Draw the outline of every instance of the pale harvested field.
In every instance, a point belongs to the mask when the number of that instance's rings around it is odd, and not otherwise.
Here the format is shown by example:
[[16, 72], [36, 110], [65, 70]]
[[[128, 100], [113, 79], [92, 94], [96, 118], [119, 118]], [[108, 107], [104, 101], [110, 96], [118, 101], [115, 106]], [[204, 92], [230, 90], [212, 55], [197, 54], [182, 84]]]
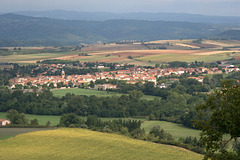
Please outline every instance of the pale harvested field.
[[91, 51], [89, 52], [94, 51], [111, 51], [128, 50], [144, 50], [148, 49], [143, 45], [139, 44], [118, 44], [112, 43], [110, 44], [105, 44], [107, 45], [99, 44], [95, 44], [89, 45], [83, 48], [82, 47], [82, 51]]
[[227, 43], [216, 41], [208, 40], [204, 40], [204, 43], [207, 44], [218, 45], [216, 46], [226, 47], [235, 46], [232, 44]]
[[[222, 54], [226, 53], [225, 54], [229, 53], [229, 51], [210, 51], [208, 52], [196, 53], [193, 55], [211, 55]], [[236, 52], [238, 52], [237, 50]]]
[[221, 46], [219, 46], [210, 44], [202, 43], [185, 43], [188, 45], [197, 46], [195, 47], [199, 47], [202, 48], [200, 47], [207, 48], [217, 48]]
[[147, 42], [145, 42], [145, 44], [158, 43], [168, 43], [166, 42], [173, 43], [181, 43], [190, 42], [195, 39], [181, 40], [177, 39], [179, 40], [159, 40]]
[[[123, 51], [103, 52], [89, 52], [88, 54], [92, 56], [78, 56], [78, 54], [69, 55], [61, 56], [63, 57], [59, 57], [56, 59], [71, 60], [78, 60], [82, 62], [103, 62], [112, 63], [110, 62], [126, 63], [138, 65], [154, 65], [154, 63], [157, 63], [173, 61], [179, 61], [177, 60], [191, 62], [197, 60], [202, 60], [208, 62], [214, 61], [217, 60], [223, 60], [229, 58], [229, 57], [225, 55], [229, 52], [225, 51], [219, 51], [199, 50], [127, 50]], [[135, 59], [129, 59], [128, 56], [131, 56]], [[105, 57], [107, 56], [105, 55], [111, 55], [109, 56]], [[235, 51], [238, 52], [240, 51]]]
[[200, 47], [187, 44], [181, 43], [177, 43], [174, 45], [180, 46], [192, 48], [199, 49]]
[[202, 42], [206, 43], [210, 43], [208, 44], [214, 43], [212, 44], [216, 43], [214, 44], [225, 47], [234, 46], [239, 46], [240, 45], [240, 41], [236, 40], [215, 40], [217, 41], [209, 40], [205, 40]]

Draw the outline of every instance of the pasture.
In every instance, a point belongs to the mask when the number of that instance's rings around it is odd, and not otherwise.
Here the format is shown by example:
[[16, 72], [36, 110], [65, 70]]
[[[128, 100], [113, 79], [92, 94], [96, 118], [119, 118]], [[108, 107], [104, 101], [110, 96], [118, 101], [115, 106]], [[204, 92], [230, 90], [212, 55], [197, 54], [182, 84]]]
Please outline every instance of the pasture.
[[45, 53], [31, 54], [15, 55], [3, 56], [0, 58], [0, 62], [17, 63], [22, 64], [25, 63], [23, 64], [37, 63], [35, 62], [40, 61], [46, 59], [52, 59], [50, 58], [54, 59], [58, 57], [62, 57], [63, 55], [63, 57], [70, 54], [73, 54], [68, 52], [66, 53]]
[[[29, 120], [37, 119], [39, 123], [39, 125], [47, 125], [45, 124], [49, 121], [51, 122], [50, 126], [55, 126], [59, 124], [61, 116], [47, 115], [37, 115], [25, 114], [26, 118]], [[100, 118], [101, 120], [106, 121], [112, 120], [125, 119], [125, 120], [129, 119], [140, 120], [144, 121], [146, 119], [142, 118]], [[6, 119], [7, 112], [6, 114], [6, 112], [0, 112], [0, 119]], [[86, 117], [79, 117], [85, 120], [88, 118]]]
[[149, 133], [150, 129], [155, 126], [158, 125], [167, 132], [171, 134], [175, 140], [177, 140], [181, 137], [185, 137], [190, 136], [199, 138], [201, 136], [199, 135], [201, 131], [185, 127], [183, 125], [169, 122], [163, 121], [144, 121], [144, 123], [140, 126], [145, 129], [146, 133]]
[[[57, 126], [55, 125], [59, 124], [60, 120], [60, 116], [44, 115], [35, 115], [25, 114], [27, 119], [31, 120], [36, 119], [37, 119], [39, 124], [42, 125], [46, 125], [46, 124], [49, 120], [51, 124], [49, 125], [52, 126]], [[0, 112], [0, 119], [6, 119], [6, 117], [7, 113], [3, 112]]]
[[136, 59], [140, 61], [150, 61], [154, 63], [158, 63], [176, 61], [192, 62], [196, 61], [213, 62], [229, 59], [230, 59], [236, 56], [236, 54], [239, 54], [240, 52], [239, 51], [235, 51], [236, 52], [235, 56], [230, 54], [234, 51], [200, 51], [184, 50], [165, 50], [167, 51], [162, 51], [162, 53], [160, 54], [145, 56], [137, 58]]
[[111, 159], [120, 160], [137, 159], [148, 160], [146, 159], [171, 160], [175, 159], [182, 160], [199, 160], [203, 158], [203, 156], [181, 148], [165, 145], [159, 144], [133, 139], [121, 135], [113, 134], [103, 133], [91, 131], [84, 129], [56, 129], [58, 130], [41, 131], [24, 134], [5, 140], [0, 143], [0, 149], [1, 159], [9, 159], [7, 160], [19, 159], [19, 157], [26, 160], [35, 159], [45, 159], [43, 160], [52, 159], [50, 160], [58, 159], [96, 159], [113, 160]]
[[[173, 135], [174, 139], [178, 140], [181, 137], [191, 136], [195, 137], [199, 137], [199, 135], [200, 131], [198, 130], [193, 129], [184, 127], [183, 125], [169, 122], [163, 121], [148, 121], [144, 119], [138, 118], [100, 118], [101, 120], [106, 121], [112, 120], [125, 119], [125, 120], [130, 119], [139, 120], [143, 121], [141, 128], [144, 128], [147, 134], [148, 134], [151, 128], [157, 125], [158, 125], [166, 131]], [[61, 116], [40, 115], [32, 115], [26, 114], [26, 118], [30, 119], [28, 120], [38, 119], [39, 124], [42, 125], [46, 125], [47, 121], [49, 121], [51, 122], [51, 126], [55, 126], [59, 124]], [[0, 112], [0, 119], [6, 119], [6, 113]], [[86, 117], [80, 117], [86, 120], [88, 118]], [[1, 133], [0, 136], [1, 138]]]
[[[88, 89], [75, 88], [71, 88], [69, 89], [55, 89], [51, 90], [54, 95], [54, 96], [58, 96], [59, 97], [65, 96], [66, 93], [71, 93], [77, 95], [84, 95], [89, 96], [94, 95], [98, 97], [108, 97], [115, 96], [119, 97], [123, 94], [119, 93], [104, 91], [100, 91]], [[142, 99], [153, 100], [155, 99], [153, 98], [161, 98], [159, 97], [147, 95], [143, 95]]]

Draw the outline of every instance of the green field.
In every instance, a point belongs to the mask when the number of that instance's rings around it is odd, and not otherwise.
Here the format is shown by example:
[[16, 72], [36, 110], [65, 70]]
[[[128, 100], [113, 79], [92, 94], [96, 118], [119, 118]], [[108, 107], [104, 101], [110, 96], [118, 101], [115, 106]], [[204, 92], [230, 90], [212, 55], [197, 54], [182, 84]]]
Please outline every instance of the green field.
[[[25, 114], [27, 119], [31, 120], [36, 119], [38, 120], [40, 126], [41, 125], [47, 125], [45, 124], [49, 121], [51, 122], [51, 126], [55, 126], [59, 124], [61, 116], [44, 115], [35, 115]], [[128, 119], [140, 120], [144, 121], [146, 119], [136, 118], [100, 118], [101, 120], [106, 121], [112, 120], [125, 119], [127, 120]], [[0, 112], [0, 119], [6, 119], [6, 117], [7, 113], [3, 112]], [[80, 117], [85, 120], [88, 118], [86, 117]]]
[[[168, 62], [175, 61], [193, 62], [197, 60], [198, 61], [210, 62], [214, 62], [224, 60], [233, 58], [233, 56], [228, 56], [227, 53], [232, 53], [230, 52], [224, 52], [222, 53], [210, 55], [206, 55], [188, 54], [175, 54], [177, 53], [165, 54], [153, 55], [141, 57], [139, 58], [135, 58], [138, 60], [144, 62], [150, 61], [156, 63]], [[236, 53], [235, 56], [239, 54], [240, 53]]]
[[199, 138], [201, 136], [199, 135], [201, 131], [185, 127], [183, 125], [169, 122], [163, 121], [144, 121], [144, 122], [141, 127], [145, 129], [146, 133], [149, 133], [150, 129], [154, 126], [158, 125], [162, 128], [167, 132], [171, 134], [175, 140], [177, 140], [181, 137], [185, 137], [190, 136]]
[[153, 143], [129, 138], [124, 136], [113, 134], [103, 133], [91, 131], [83, 129], [60, 129], [56, 130], [33, 132], [16, 136], [16, 137], [1, 141], [0, 146], [0, 159], [6, 159], [10, 160], [17, 159], [23, 159], [27, 160], [38, 159], [42, 159], [46, 160], [49, 159], [53, 160], [66, 159], [84, 159], [114, 160], [130, 160], [134, 159], [139, 160], [144, 160], [148, 159], [151, 160], [155, 159], [160, 160], [199, 160], [203, 158], [203, 156], [180, 148], [171, 146]]
[[69, 54], [74, 54], [71, 52], [67, 52], [65, 53], [44, 53], [32, 54], [16, 55], [3, 56], [0, 58], [0, 62], [16, 63], [20, 63], [20, 64], [24, 63], [28, 64], [29, 63], [34, 63], [39, 60], [42, 60], [52, 58], [56, 58], [60, 56], [68, 55]]
[[[53, 92], [54, 96], [58, 96], [60, 97], [65, 96], [66, 93], [72, 93], [76, 95], [84, 95], [89, 96], [94, 95], [98, 97], [99, 97], [103, 96], [101, 97], [114, 96], [120, 96], [123, 94], [119, 93], [104, 91], [100, 91], [87, 89], [75, 88], [72, 88], [68, 89], [56, 89], [50, 90]], [[143, 95], [142, 99], [153, 100], [155, 98], [161, 98], [159, 97], [147, 95]]]
[[[150, 129], [154, 126], [158, 125], [166, 131], [173, 135], [174, 139], [178, 140], [181, 137], [191, 136], [195, 137], [199, 137], [199, 135], [200, 131], [184, 127], [183, 125], [169, 122], [163, 121], [147, 121], [144, 119], [134, 118], [120, 118], [122, 119], [132, 119], [145, 121], [142, 124], [142, 128], [144, 128], [147, 134], [148, 132], [149, 134]], [[51, 122], [51, 126], [55, 126], [59, 124], [60, 120], [60, 116], [56, 116], [40, 115], [32, 115], [26, 114], [26, 117], [30, 120], [34, 119], [38, 119], [40, 125], [46, 125], [47, 121], [49, 121]], [[104, 121], [113, 120], [115, 119], [116, 120], [121, 119], [119, 118], [100, 118]], [[6, 113], [0, 112], [0, 119], [6, 119]], [[86, 120], [87, 117], [80, 117]]]
[[[30, 120], [37, 119], [40, 125], [47, 125], [45, 124], [49, 121], [51, 122], [51, 126], [57, 126], [55, 125], [59, 124], [60, 120], [60, 116], [56, 116], [42, 115], [32, 115], [26, 114], [26, 118]], [[0, 113], [0, 119], [6, 119], [6, 117], [7, 113], [1, 112]]]

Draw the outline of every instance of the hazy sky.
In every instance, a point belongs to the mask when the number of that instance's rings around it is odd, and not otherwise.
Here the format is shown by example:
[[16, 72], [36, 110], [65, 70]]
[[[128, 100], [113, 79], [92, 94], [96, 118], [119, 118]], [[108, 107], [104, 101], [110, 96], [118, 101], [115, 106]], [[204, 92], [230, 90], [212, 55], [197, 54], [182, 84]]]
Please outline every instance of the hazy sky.
[[213, 15], [240, 16], [240, 0], [0, 0], [0, 12], [28, 11], [56, 10], [57, 9], [69, 10], [80, 11], [89, 11], [94, 12], [98, 11], [105, 12], [180, 12], [202, 14], [209, 15]]

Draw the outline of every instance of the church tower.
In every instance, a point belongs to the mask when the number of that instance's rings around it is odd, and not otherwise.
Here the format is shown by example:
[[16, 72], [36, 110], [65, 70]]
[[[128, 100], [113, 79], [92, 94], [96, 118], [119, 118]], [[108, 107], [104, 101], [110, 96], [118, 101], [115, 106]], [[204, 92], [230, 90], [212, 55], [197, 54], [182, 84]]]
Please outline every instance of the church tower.
[[63, 69], [61, 73], [61, 78], [65, 79], [65, 71]]

